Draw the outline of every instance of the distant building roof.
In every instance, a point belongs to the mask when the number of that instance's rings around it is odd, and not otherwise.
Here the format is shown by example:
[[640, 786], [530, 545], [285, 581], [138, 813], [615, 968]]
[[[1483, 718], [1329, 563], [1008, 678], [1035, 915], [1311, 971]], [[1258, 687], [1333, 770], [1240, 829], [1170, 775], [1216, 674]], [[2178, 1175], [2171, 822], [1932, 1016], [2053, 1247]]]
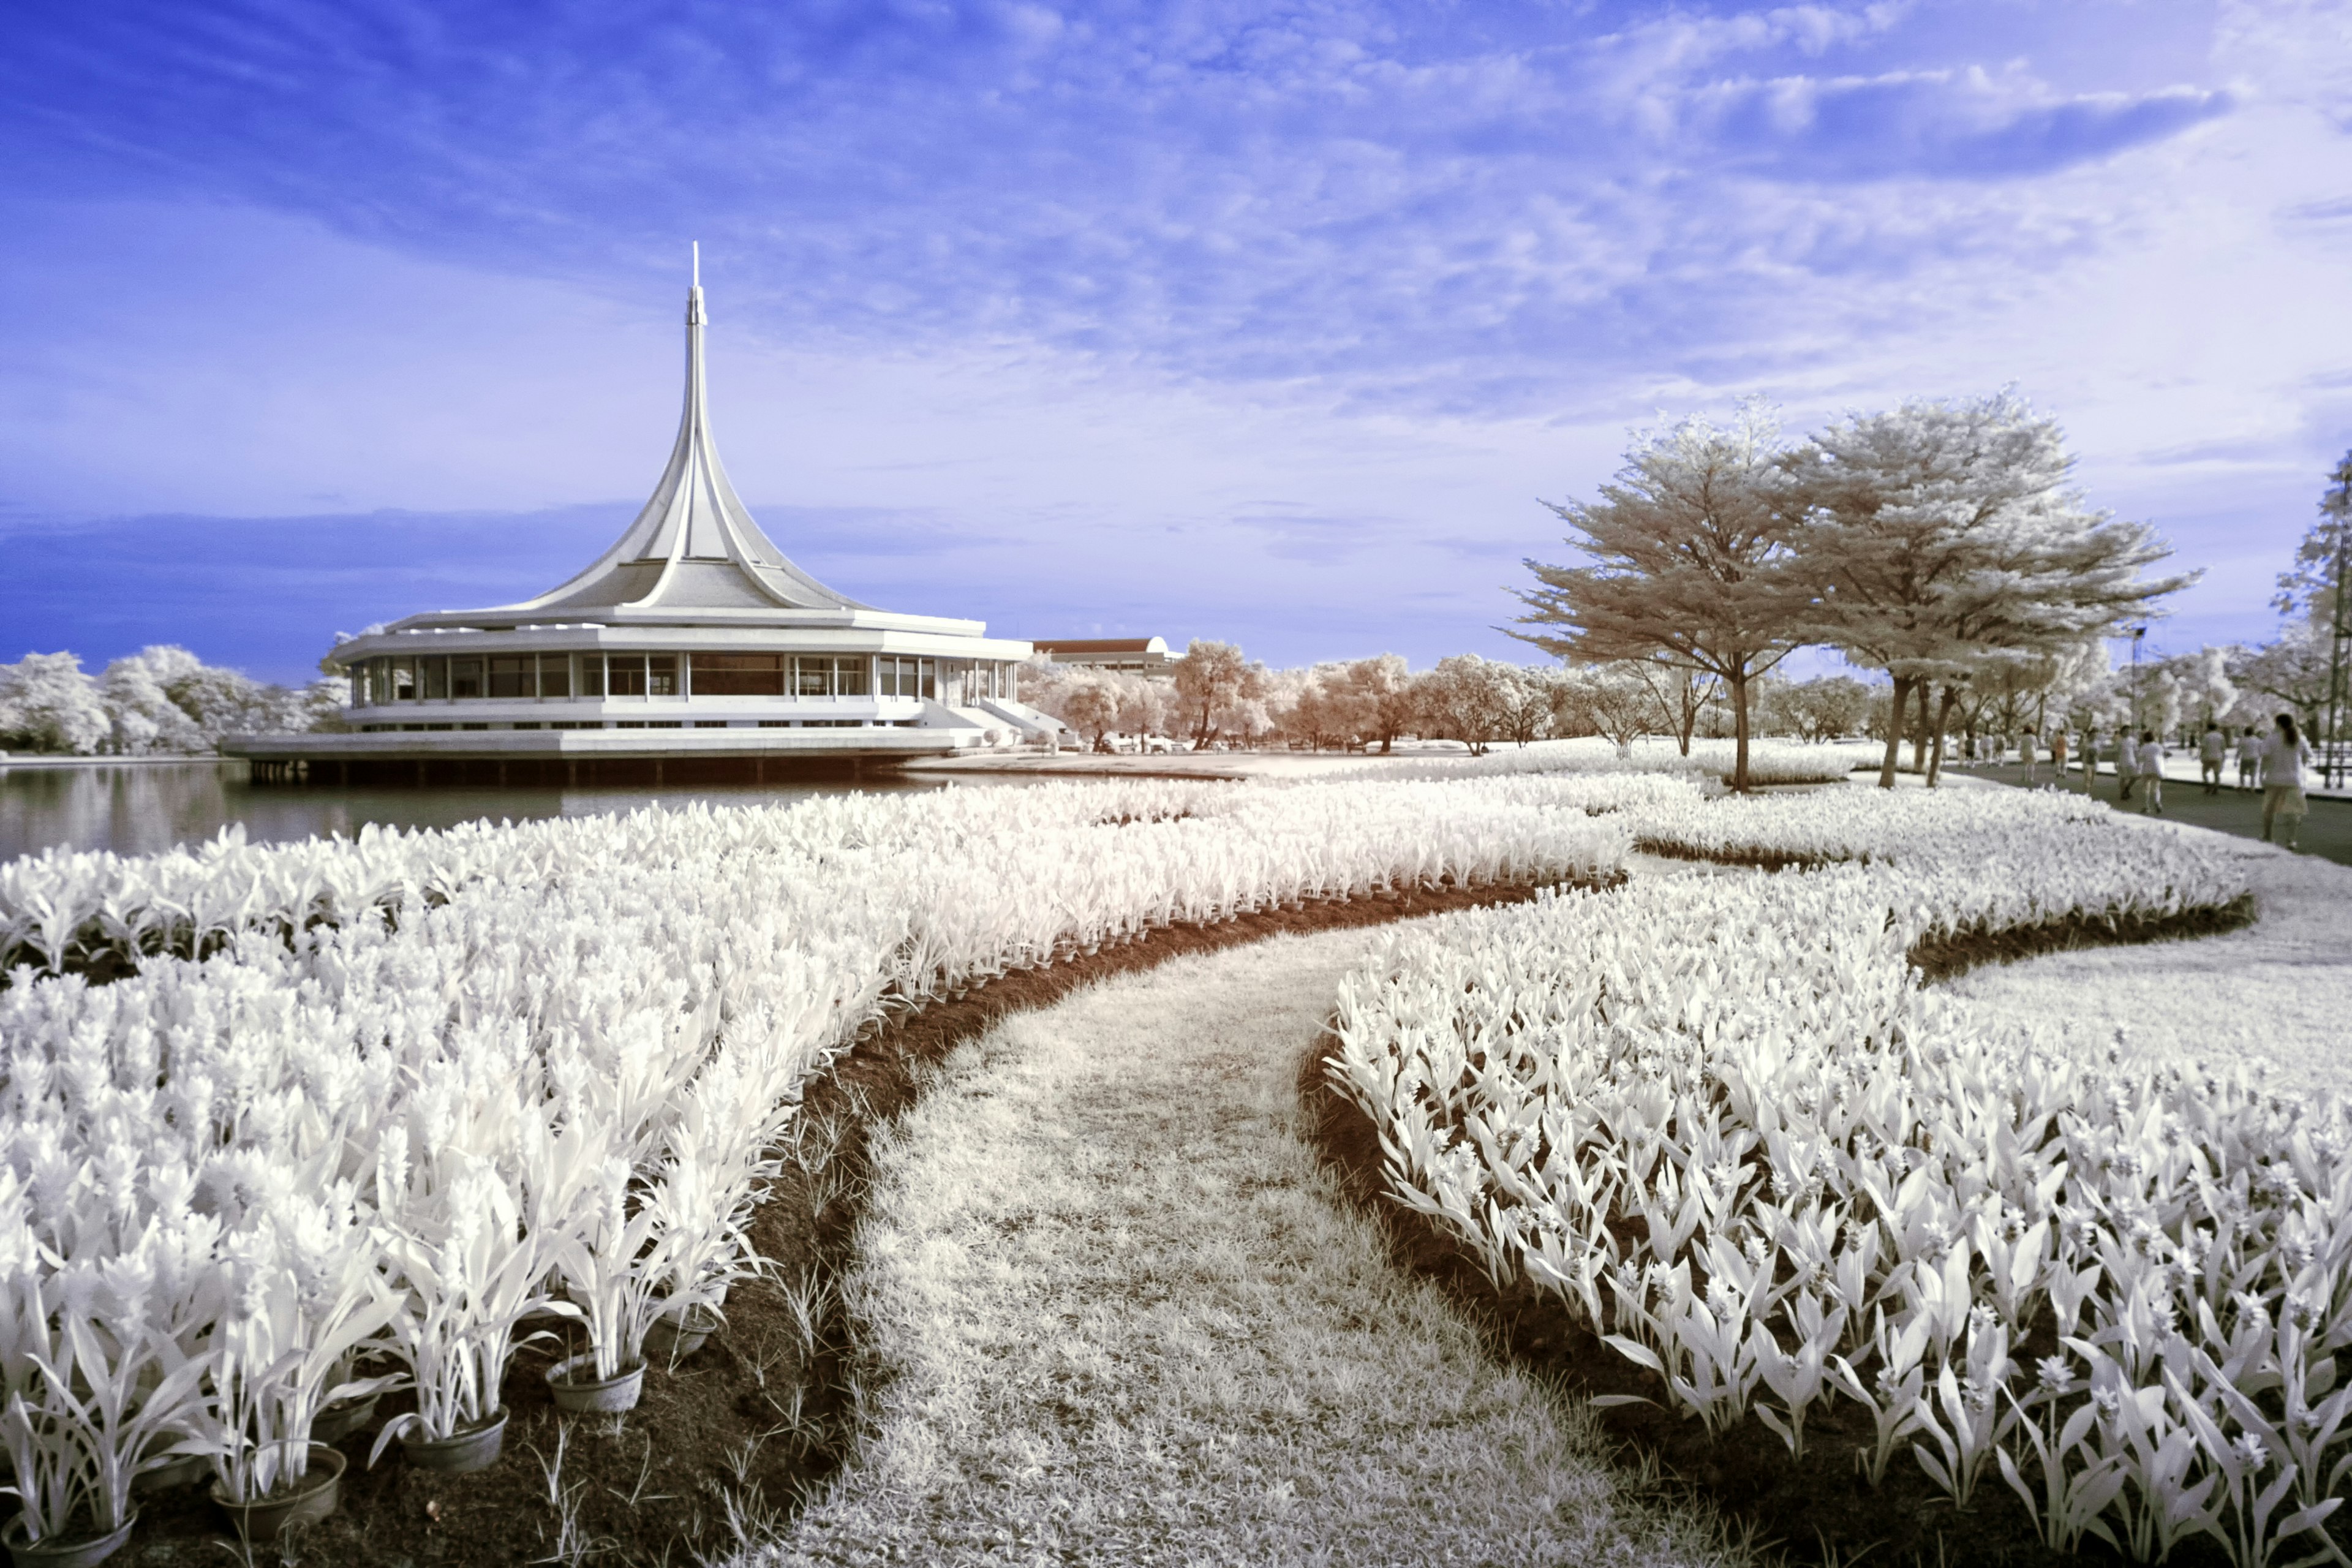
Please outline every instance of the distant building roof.
[[1114, 654], [1170, 656], [1164, 637], [1152, 637], [1146, 638], [1032, 638], [1032, 646], [1040, 653], [1054, 657], [1067, 655], [1098, 655]]

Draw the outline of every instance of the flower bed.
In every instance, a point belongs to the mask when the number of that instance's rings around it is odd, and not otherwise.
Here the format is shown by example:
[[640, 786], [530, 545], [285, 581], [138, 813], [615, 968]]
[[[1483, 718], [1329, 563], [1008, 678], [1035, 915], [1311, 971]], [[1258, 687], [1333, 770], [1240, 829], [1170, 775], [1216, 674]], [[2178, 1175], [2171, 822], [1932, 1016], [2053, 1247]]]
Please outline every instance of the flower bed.
[[[184, 1452], [202, 1452], [238, 1499], [298, 1482], [320, 1406], [371, 1389], [368, 1356], [414, 1389], [406, 1436], [436, 1441], [496, 1420], [517, 1335], [534, 1313], [569, 1317], [600, 1374], [635, 1363], [651, 1320], [716, 1301], [752, 1262], [743, 1230], [802, 1082], [872, 1024], [1013, 970], [1123, 942], [1163, 926], [1402, 889], [1591, 879], [1611, 873], [1628, 845], [1623, 826], [1588, 814], [1619, 785], [1569, 780], [1518, 784], [1108, 785], [822, 801], [787, 810], [696, 810], [263, 848], [226, 842], [167, 863], [56, 855], [7, 867], [10, 928], [22, 965], [0, 1003], [0, 1374], [11, 1394], [0, 1427], [37, 1534], [123, 1519], [132, 1478]], [[98, 986], [72, 970], [105, 960], [137, 972]]]
[[[2014, 1492], [2048, 1549], [2070, 1552], [2095, 1536], [2143, 1561], [2201, 1533], [2244, 1564], [2318, 1551], [2352, 1458], [2352, 1389], [2340, 1361], [2352, 1341], [2352, 1118], [2334, 1100], [2284, 1101], [2239, 1075], [2079, 1060], [1974, 1026], [1963, 1007], [1921, 989], [1906, 954], [1934, 932], [2042, 921], [2073, 909], [2121, 918], [2229, 905], [2245, 888], [2183, 844], [2021, 796], [1957, 797], [1843, 826], [1798, 802], [1721, 803], [1662, 827], [1712, 856], [1759, 846], [1825, 859], [1884, 843], [1872, 860], [1795, 875], [1666, 879], [1452, 918], [1398, 940], [1341, 989], [1331, 1079], [1377, 1126], [1391, 1194], [1472, 1251], [1497, 1282], [1531, 1281], [1645, 1376], [1642, 1394], [1721, 1436], [1753, 1418], [1797, 1456], [1833, 1406], [1863, 1416], [1858, 1464], [1870, 1485], [1911, 1464], [1958, 1507], [1988, 1487]], [[1848, 1454], [1811, 1458], [1843, 1474]]]

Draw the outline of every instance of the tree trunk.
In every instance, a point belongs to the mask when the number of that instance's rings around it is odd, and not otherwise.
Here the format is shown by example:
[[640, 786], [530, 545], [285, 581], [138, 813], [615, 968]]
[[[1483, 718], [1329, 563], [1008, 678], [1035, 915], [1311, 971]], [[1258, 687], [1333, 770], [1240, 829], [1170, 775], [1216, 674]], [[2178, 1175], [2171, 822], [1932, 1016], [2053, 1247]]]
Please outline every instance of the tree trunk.
[[1916, 683], [1916, 728], [1913, 739], [1913, 770], [1924, 773], [1927, 763], [1930, 714], [1930, 681], [1922, 678]]
[[1885, 752], [1879, 782], [1880, 788], [1890, 789], [1895, 787], [1904, 725], [1912, 682], [1908, 677], [1894, 676]]
[[1946, 686], [1942, 691], [1935, 721], [1931, 756], [1927, 773], [1927, 784], [1930, 789], [1936, 787], [1939, 776], [1945, 744], [1945, 732], [1950, 711], [1957, 700], [1957, 692], [1954, 687]]
[[1748, 704], [1748, 682], [1744, 665], [1728, 676], [1735, 714], [1736, 750], [1733, 789], [1744, 793], [1749, 789], [1748, 769], [1750, 730]]

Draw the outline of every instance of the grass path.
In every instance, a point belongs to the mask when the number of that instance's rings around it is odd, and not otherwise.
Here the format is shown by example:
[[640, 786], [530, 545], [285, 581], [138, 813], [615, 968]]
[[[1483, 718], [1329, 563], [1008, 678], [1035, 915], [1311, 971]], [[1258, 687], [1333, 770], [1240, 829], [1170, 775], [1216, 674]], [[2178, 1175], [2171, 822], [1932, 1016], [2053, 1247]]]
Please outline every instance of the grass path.
[[2126, 1051], [2171, 1059], [2200, 1058], [2269, 1065], [2283, 1089], [2352, 1089], [2352, 1054], [2345, 1050], [2346, 1020], [2352, 1019], [2352, 868], [2221, 834], [2150, 821], [2147, 830], [2192, 833], [2243, 863], [2257, 897], [2258, 920], [2243, 930], [2193, 941], [2068, 952], [1971, 972], [1948, 984], [1986, 1022], [2026, 1025], [2074, 1050], [2101, 1053], [2118, 1039]]
[[1442, 1297], [1391, 1269], [1375, 1224], [1347, 1208], [1297, 1134], [1296, 1069], [1320, 1029], [1339, 977], [1375, 937], [1361, 929], [1270, 941], [1118, 979], [1005, 1023], [950, 1059], [940, 1081], [879, 1149], [856, 1270], [845, 1287], [871, 1367], [870, 1426], [860, 1451], [761, 1563], [1654, 1564], [1721, 1561], [1696, 1522], [1628, 1492], [1584, 1420], [1528, 1379], [1494, 1363]]

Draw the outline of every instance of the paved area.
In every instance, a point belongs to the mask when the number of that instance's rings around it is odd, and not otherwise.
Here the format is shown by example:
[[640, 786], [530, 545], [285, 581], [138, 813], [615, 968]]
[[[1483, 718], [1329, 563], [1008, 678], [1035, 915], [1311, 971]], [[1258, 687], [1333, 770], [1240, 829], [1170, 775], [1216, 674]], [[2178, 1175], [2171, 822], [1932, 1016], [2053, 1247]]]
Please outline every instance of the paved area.
[[[2219, 794], [2208, 795], [2196, 781], [2168, 778], [2163, 791], [2164, 815], [2174, 820], [2256, 840], [2261, 835], [2261, 791], [2225, 785]], [[2313, 798], [2298, 840], [2298, 848], [2344, 865], [2352, 865], [2352, 801]], [[2027, 783], [2025, 768], [2014, 763], [1982, 767], [1967, 766], [1950, 770], [1957, 777], [1982, 779], [2023, 787]], [[2117, 782], [2111, 773], [2102, 773], [2095, 783], [2094, 793], [2111, 803], [2117, 801]], [[2085, 788], [2083, 775], [2077, 769], [2069, 771], [2064, 787], [2078, 794]], [[2053, 774], [2046, 763], [2034, 770], [2034, 785], [2048, 785]], [[2142, 804], [2136, 790], [2133, 800], [2122, 804], [2121, 810], [2137, 811]]]

